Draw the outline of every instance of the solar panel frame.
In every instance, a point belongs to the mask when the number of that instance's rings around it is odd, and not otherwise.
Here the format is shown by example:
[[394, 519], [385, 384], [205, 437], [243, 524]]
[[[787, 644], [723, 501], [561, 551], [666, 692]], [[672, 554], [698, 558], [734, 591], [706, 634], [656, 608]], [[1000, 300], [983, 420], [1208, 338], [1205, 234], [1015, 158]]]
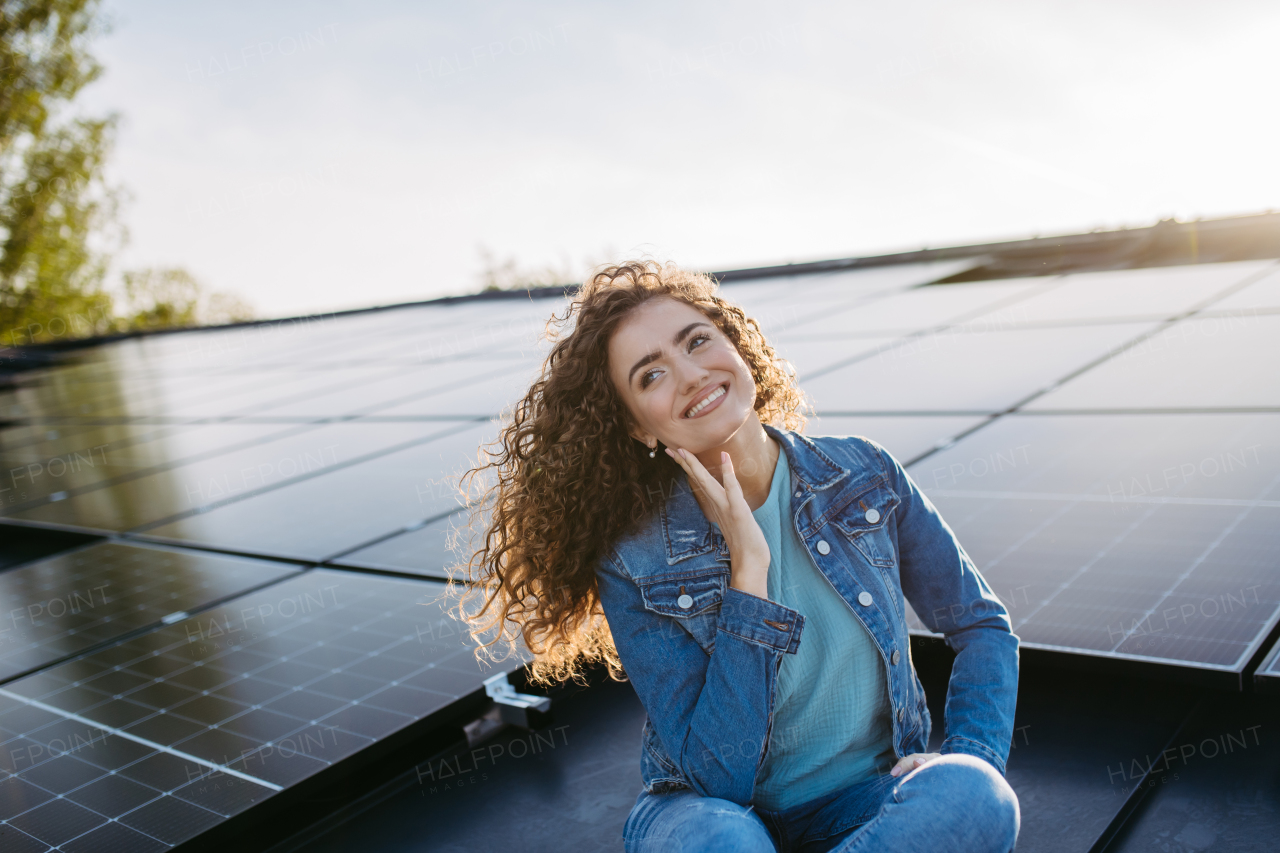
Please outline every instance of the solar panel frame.
[[1254, 672], [1253, 681], [1256, 689], [1261, 692], [1274, 693], [1280, 693], [1280, 640], [1276, 640], [1270, 650]]

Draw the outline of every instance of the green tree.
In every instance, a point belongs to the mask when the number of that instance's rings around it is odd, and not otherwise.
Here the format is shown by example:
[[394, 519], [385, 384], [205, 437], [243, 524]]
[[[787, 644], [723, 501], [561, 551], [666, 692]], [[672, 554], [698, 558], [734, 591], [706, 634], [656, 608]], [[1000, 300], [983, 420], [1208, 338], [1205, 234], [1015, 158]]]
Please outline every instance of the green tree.
[[254, 318], [254, 312], [250, 306], [233, 294], [222, 292], [210, 292], [184, 268], [149, 268], [125, 272], [123, 276], [124, 302], [119, 322], [123, 328], [143, 330], [235, 322]]
[[14, 344], [104, 332], [115, 326], [111, 296], [103, 287], [111, 249], [124, 241], [125, 233], [117, 219], [122, 191], [105, 183], [103, 170], [114, 139], [117, 116], [89, 118], [68, 115], [71, 102], [84, 87], [99, 77], [103, 68], [87, 51], [88, 42], [106, 29], [98, 14], [99, 0], [0, 0], [0, 342]]

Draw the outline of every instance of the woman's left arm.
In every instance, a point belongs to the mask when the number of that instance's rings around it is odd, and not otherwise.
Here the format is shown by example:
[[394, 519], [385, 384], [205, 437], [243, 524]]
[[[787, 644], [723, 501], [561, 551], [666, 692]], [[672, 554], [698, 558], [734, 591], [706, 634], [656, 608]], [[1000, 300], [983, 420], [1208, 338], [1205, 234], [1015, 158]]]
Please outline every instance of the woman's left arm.
[[985, 759], [1003, 775], [1013, 733], [1019, 670], [1019, 638], [1013, 633], [1008, 612], [930, 501], [888, 451], [878, 448], [890, 480], [890, 485], [902, 503], [895, 509], [902, 591], [923, 623], [932, 631], [941, 634], [956, 653], [946, 697], [944, 738], [940, 753], [966, 753]]

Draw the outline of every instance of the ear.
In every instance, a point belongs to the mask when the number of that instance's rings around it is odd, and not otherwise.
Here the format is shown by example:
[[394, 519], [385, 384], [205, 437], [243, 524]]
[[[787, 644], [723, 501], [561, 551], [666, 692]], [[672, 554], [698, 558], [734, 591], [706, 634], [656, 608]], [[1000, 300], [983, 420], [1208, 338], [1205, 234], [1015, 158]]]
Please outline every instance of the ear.
[[637, 425], [632, 425], [628, 430], [629, 434], [638, 441], [648, 447], [656, 446], [656, 438], [650, 433], [643, 430]]

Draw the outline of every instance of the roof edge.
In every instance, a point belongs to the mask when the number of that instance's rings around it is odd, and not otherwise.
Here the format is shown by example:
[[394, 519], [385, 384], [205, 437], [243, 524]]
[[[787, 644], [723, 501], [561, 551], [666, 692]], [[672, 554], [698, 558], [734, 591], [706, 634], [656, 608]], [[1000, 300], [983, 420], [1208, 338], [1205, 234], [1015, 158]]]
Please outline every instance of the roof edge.
[[[946, 283], [1074, 272], [1273, 258], [1280, 258], [1280, 212], [1268, 212], [1213, 219], [1182, 221], [1164, 218], [1149, 226], [920, 249], [883, 254], [708, 272], [717, 281], [725, 284], [771, 277], [792, 276], [905, 264], [974, 258], [979, 260], [973, 267], [937, 282]], [[50, 354], [133, 338], [180, 333], [196, 333], [313, 322], [403, 308], [501, 300], [565, 297], [581, 285], [577, 283], [516, 290], [495, 290], [334, 311], [215, 325], [134, 331], [5, 349], [0, 348], [0, 370], [43, 365]]]

